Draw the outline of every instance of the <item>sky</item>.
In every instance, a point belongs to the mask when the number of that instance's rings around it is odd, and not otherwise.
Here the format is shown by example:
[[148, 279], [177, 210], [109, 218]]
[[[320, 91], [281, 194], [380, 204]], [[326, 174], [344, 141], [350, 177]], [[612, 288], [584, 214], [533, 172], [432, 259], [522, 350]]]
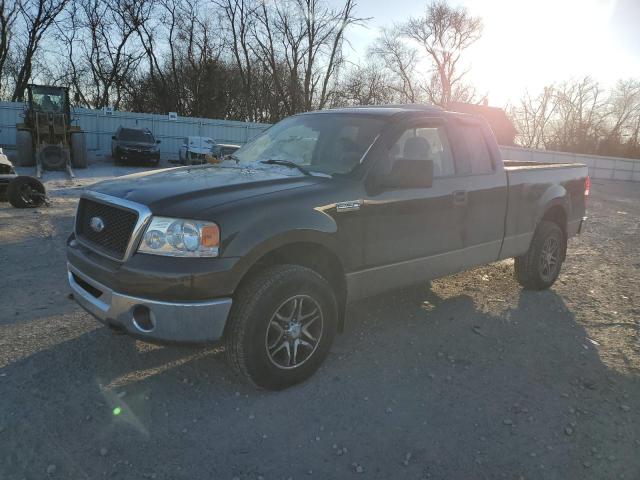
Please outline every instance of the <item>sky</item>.
[[[616, 80], [633, 77], [640, 78], [640, 0], [450, 0], [450, 4], [464, 6], [474, 15], [483, 18], [484, 28], [482, 38], [469, 50], [466, 59], [470, 68], [469, 79], [481, 93], [488, 95], [489, 104], [498, 106], [517, 101], [526, 89], [535, 94], [549, 84], [589, 75], [606, 87], [614, 85]], [[423, 14], [426, 0], [359, 0], [358, 15], [371, 18], [366, 27], [355, 26], [348, 35], [353, 49], [351, 56], [356, 60], [365, 58], [367, 46], [375, 39], [380, 28]], [[338, 0], [330, 0], [330, 3], [342, 3]]]

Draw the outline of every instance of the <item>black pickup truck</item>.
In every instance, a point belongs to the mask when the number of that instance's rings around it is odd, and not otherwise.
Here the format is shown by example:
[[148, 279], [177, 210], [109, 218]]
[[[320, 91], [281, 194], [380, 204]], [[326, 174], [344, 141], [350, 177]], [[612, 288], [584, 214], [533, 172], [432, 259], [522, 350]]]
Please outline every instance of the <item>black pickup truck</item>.
[[255, 386], [277, 390], [309, 378], [327, 356], [335, 334], [344, 326], [346, 305], [351, 301], [514, 256], [516, 280], [525, 288], [544, 289], [554, 284], [566, 254], [567, 240], [582, 229], [589, 186], [587, 167], [577, 164], [545, 164], [503, 161], [492, 132], [481, 118], [424, 106], [390, 106], [342, 109], [300, 114], [277, 123], [219, 164], [169, 169], [133, 175], [91, 186], [80, 197], [74, 232], [67, 242], [68, 278], [78, 303], [109, 327], [151, 342], [204, 343], [222, 341], [231, 364]]

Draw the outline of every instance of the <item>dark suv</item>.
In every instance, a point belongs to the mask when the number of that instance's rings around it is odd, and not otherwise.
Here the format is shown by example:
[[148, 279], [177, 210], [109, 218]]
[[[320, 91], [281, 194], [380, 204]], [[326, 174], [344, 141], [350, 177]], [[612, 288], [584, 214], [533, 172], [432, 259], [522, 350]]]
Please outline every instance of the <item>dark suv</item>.
[[158, 146], [161, 140], [156, 140], [150, 130], [144, 129], [127, 128], [120, 126], [112, 137], [112, 157], [115, 162], [133, 161], [138, 162], [145, 162], [155, 166], [160, 162], [160, 150]]

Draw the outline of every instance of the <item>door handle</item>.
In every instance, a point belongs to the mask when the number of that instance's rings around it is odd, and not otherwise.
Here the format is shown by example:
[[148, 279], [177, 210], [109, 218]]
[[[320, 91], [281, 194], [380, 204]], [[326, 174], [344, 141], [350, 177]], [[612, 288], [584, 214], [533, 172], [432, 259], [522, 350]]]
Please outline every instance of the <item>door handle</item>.
[[453, 191], [453, 204], [457, 206], [466, 206], [467, 204], [467, 191], [463, 190]]

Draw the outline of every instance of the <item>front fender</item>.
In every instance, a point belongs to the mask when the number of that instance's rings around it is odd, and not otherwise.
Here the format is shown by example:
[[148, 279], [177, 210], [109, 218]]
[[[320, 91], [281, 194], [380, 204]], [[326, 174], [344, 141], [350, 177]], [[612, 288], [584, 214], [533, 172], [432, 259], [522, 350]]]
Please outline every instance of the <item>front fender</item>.
[[239, 258], [236, 268], [237, 274], [241, 277], [264, 255], [278, 248], [289, 244], [300, 243], [310, 243], [319, 245], [333, 252], [340, 251], [336, 247], [336, 235], [338, 227], [332, 216], [318, 209], [297, 210], [278, 215], [267, 214], [254, 217], [253, 221], [244, 223], [242, 228], [231, 234], [223, 240], [221, 247], [221, 255], [225, 257], [235, 257]]

